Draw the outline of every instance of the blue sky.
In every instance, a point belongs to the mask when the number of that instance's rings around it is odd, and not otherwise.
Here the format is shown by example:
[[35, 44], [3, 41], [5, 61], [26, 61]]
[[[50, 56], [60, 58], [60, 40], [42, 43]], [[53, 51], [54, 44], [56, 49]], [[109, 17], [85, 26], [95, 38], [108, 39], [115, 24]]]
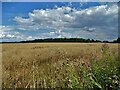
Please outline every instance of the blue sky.
[[3, 2], [2, 6], [3, 5], [2, 9], [3, 13], [2, 11], [2, 16], [3, 20], [1, 21], [3, 21], [3, 25], [8, 25], [13, 23], [14, 24], [15, 24], [12, 20], [15, 16], [28, 17], [28, 13], [33, 11], [35, 9], [51, 9], [55, 8], [55, 6], [61, 7], [64, 6], [68, 6], [78, 9], [84, 9], [89, 7], [93, 7], [95, 6], [102, 5], [98, 2], [93, 2], [95, 3], [91, 2], [85, 3], [85, 4], [81, 6], [81, 4], [77, 2], [72, 2], [72, 4], [71, 4], [68, 2], [63, 2], [65, 3], [59, 2]]
[[40, 38], [52, 38], [67, 37], [69, 38], [74, 37], [78, 37], [102, 40], [111, 40], [116, 39], [118, 35], [117, 20], [117, 10], [117, 4], [113, 3], [104, 3], [94, 2], [82, 3], [76, 2], [72, 3], [66, 2], [3, 2], [2, 5], [2, 23], [1, 30], [2, 36], [0, 36], [1, 41], [15, 41], [28, 40]]

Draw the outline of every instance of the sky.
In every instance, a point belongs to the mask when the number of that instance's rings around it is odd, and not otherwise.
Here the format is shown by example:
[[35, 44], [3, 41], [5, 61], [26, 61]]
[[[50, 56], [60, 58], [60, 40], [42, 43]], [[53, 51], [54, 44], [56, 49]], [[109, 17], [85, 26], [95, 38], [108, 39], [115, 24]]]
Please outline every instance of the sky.
[[102, 40], [114, 40], [118, 38], [118, 8], [117, 3], [109, 3], [101, 2], [103, 3], [97, 2], [87, 2], [83, 3], [77, 2], [3, 2], [2, 5], [2, 24], [0, 27], [0, 41], [4, 41], [8, 42], [15, 41], [21, 41], [38, 39], [51, 38], [80, 38]]

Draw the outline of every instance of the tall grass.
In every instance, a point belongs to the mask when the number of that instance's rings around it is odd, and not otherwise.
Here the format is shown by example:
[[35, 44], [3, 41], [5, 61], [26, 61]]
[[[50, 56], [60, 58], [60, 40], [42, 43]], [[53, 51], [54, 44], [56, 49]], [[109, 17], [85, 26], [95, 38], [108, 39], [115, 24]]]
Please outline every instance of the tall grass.
[[[26, 47], [25, 47], [21, 45], [20, 49], [16, 45], [12, 50], [8, 47], [10, 47], [10, 45], [6, 46], [3, 45], [3, 51], [4, 49], [3, 56], [3, 78], [2, 87], [5, 88], [56, 88], [58, 89], [63, 88], [67, 88], [85, 90], [119, 90], [120, 88], [120, 59], [118, 56], [118, 48], [116, 45], [106, 44], [71, 44], [65, 44], [57, 45], [59, 44], [49, 45], [50, 44], [45, 45], [41, 45], [41, 47], [38, 43], [38, 45], [33, 45]], [[10, 57], [10, 52], [14, 53]], [[35, 48], [33, 47], [37, 47], [37, 49]]]

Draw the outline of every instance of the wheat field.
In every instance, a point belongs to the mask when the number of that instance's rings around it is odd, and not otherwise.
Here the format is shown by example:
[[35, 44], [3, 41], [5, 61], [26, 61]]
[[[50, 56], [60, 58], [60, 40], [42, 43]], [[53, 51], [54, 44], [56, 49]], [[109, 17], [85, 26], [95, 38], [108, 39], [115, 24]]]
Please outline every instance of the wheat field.
[[112, 89], [113, 90], [118, 90], [120, 87], [120, 72], [118, 53], [118, 44], [110, 43], [104, 44], [106, 43], [11, 43], [7, 44], [2, 44], [2, 88], [78, 88], [81, 90], [87, 90], [91, 89], [95, 90], [97, 89], [108, 90]]

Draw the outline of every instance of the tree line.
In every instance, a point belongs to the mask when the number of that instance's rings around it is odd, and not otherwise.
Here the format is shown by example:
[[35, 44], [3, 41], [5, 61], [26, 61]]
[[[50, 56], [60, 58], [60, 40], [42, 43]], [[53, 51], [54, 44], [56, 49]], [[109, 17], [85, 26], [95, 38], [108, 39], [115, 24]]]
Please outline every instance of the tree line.
[[119, 38], [116, 40], [109, 42], [111, 41], [103, 41], [91, 39], [75, 38], [49, 38], [45, 39], [38, 39], [26, 41], [21, 41], [22, 43], [29, 42], [84, 42], [89, 43], [96, 42], [100, 42], [113, 43], [120, 43], [120, 38]]
[[90, 43], [99, 42], [103, 43], [101, 42], [108, 43], [120, 43], [120, 38], [117, 39], [112, 41], [103, 41], [91, 39], [75, 38], [49, 38], [45, 39], [41, 39], [29, 40], [25, 41], [13, 42], [0, 42], [3, 43], [30, 43], [43, 42], [75, 42], [73, 43], [77, 42]]

